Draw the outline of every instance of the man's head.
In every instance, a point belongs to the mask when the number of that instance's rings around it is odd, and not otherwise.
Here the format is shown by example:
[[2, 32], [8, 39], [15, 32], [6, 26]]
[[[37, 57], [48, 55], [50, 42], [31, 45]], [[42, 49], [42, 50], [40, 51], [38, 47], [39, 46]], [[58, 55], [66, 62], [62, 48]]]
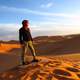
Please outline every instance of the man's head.
[[23, 27], [28, 27], [29, 25], [29, 21], [27, 20], [23, 20], [22, 23]]

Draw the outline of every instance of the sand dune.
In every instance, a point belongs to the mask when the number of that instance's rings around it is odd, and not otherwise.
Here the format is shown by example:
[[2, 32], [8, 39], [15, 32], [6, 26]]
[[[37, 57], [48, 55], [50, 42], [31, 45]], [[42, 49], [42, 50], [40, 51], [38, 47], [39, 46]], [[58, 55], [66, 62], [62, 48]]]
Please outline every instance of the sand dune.
[[[25, 67], [21, 66], [15, 66], [15, 67], [8, 70], [9, 71], [1, 72], [0, 75], [0, 80], [80, 80], [80, 62], [78, 57], [77, 59], [75, 58], [76, 59], [70, 58], [71, 59], [67, 58], [69, 56], [56, 56], [54, 57], [50, 56], [48, 57], [39, 57], [37, 58], [42, 60], [41, 61], [37, 63], [32, 64], [34, 63], [24, 66]], [[70, 61], [72, 60], [75, 62]]]
[[[80, 80], [80, 35], [76, 36], [72, 35], [73, 36], [64, 36], [60, 37], [62, 36], [55, 37], [57, 36], [53, 37], [42, 37], [42, 40], [41, 37], [36, 38], [34, 42], [34, 44], [37, 54], [37, 58], [40, 59], [40, 62], [36, 63], [32, 63], [28, 65], [22, 66], [17, 66], [20, 65], [20, 58], [21, 48], [19, 44], [20, 43], [11, 43], [13, 42], [9, 43], [1, 43], [0, 46], [0, 80]], [[30, 52], [27, 53], [28, 57], [25, 54], [25, 61], [28, 60], [26, 61], [31, 61], [32, 59]]]
[[8, 43], [9, 44], [3, 43], [1, 43], [0, 46], [0, 53], [8, 53], [6, 52], [10, 53], [8, 52], [13, 49], [17, 49], [20, 48], [20, 45], [16, 44], [12, 44]]

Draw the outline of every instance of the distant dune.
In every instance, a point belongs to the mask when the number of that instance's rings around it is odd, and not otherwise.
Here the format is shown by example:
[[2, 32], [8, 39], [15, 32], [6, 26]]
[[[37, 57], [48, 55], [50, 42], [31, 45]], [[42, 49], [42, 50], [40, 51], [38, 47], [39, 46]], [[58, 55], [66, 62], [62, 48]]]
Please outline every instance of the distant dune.
[[[40, 53], [42, 55], [43, 54], [44, 56], [44, 52], [46, 56], [46, 54], [49, 55], [47, 54], [52, 55], [66, 54], [76, 53], [80, 53], [80, 35], [68, 35], [66, 36], [57, 36], [55, 41], [55, 37], [48, 37], [45, 39], [41, 40], [38, 42], [37, 43], [35, 46], [36, 46], [37, 54], [38, 52], [40, 56]], [[45, 40], [44, 42], [42, 41]], [[37, 44], [38, 44], [38, 45], [37, 46]]]
[[[79, 34], [77, 35], [73, 35], [59, 36], [41, 36], [34, 38], [34, 46], [36, 50], [37, 55], [55, 55], [64, 54], [79, 53], [80, 51], [80, 35]], [[10, 41], [4, 42], [6, 41], [1, 42], [0, 47], [0, 52], [4, 52], [5, 51], [9, 53], [16, 52], [16, 50], [18, 54], [19, 53], [21, 52], [21, 48], [20, 47], [19, 41], [16, 41], [12, 40]], [[29, 51], [28, 53], [30, 53]]]

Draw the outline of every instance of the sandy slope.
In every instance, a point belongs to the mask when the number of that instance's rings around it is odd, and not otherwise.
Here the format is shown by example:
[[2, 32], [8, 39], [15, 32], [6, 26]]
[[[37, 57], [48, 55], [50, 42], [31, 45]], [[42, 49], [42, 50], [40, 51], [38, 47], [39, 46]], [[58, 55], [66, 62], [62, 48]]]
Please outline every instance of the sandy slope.
[[[20, 54], [21, 52], [20, 45], [14, 44], [6, 44], [1, 43], [0, 46], [0, 80], [80, 80], [80, 37], [73, 37], [72, 39], [72, 37], [69, 39], [65, 39], [64, 41], [61, 37], [60, 40], [62, 41], [57, 42], [53, 40], [52, 41], [48, 40], [50, 42], [46, 42], [44, 41], [43, 43], [43, 40], [39, 42], [35, 43], [35, 47], [37, 51], [38, 54], [37, 55], [41, 55], [39, 56], [38, 57], [38, 59], [41, 59], [41, 61], [37, 63], [33, 64], [30, 64], [23, 67], [22, 66], [18, 66], [16, 65], [20, 64]], [[55, 53], [58, 56], [53, 56]], [[46, 56], [41, 56], [42, 55], [44, 55], [42, 54], [46, 55]], [[53, 55], [51, 56], [47, 56], [47, 55]], [[64, 55], [64, 54], [68, 54], [69, 55]], [[27, 57], [26, 59], [28, 59]], [[5, 72], [2, 72], [3, 71]]]
[[76, 58], [78, 55], [75, 57], [75, 55], [71, 55], [65, 56], [66, 55], [62, 56], [57, 56], [53, 57], [55, 56], [42, 57], [38, 57], [38, 59], [41, 59], [41, 61], [37, 63], [27, 65], [23, 67], [21, 66], [17, 66], [8, 70], [9, 71], [1, 72], [0, 75], [0, 80], [80, 80], [80, 59], [78, 58]]

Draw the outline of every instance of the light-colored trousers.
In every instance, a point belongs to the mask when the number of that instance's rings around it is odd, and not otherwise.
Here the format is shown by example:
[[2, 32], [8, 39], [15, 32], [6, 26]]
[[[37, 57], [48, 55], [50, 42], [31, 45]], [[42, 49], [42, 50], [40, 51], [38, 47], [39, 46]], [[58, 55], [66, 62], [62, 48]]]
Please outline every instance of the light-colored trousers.
[[24, 61], [24, 54], [28, 53], [27, 52], [28, 47], [29, 48], [33, 56], [34, 59], [36, 55], [35, 56], [35, 51], [32, 41], [25, 41], [22, 47], [22, 53], [21, 58], [22, 56], [22, 61]]

